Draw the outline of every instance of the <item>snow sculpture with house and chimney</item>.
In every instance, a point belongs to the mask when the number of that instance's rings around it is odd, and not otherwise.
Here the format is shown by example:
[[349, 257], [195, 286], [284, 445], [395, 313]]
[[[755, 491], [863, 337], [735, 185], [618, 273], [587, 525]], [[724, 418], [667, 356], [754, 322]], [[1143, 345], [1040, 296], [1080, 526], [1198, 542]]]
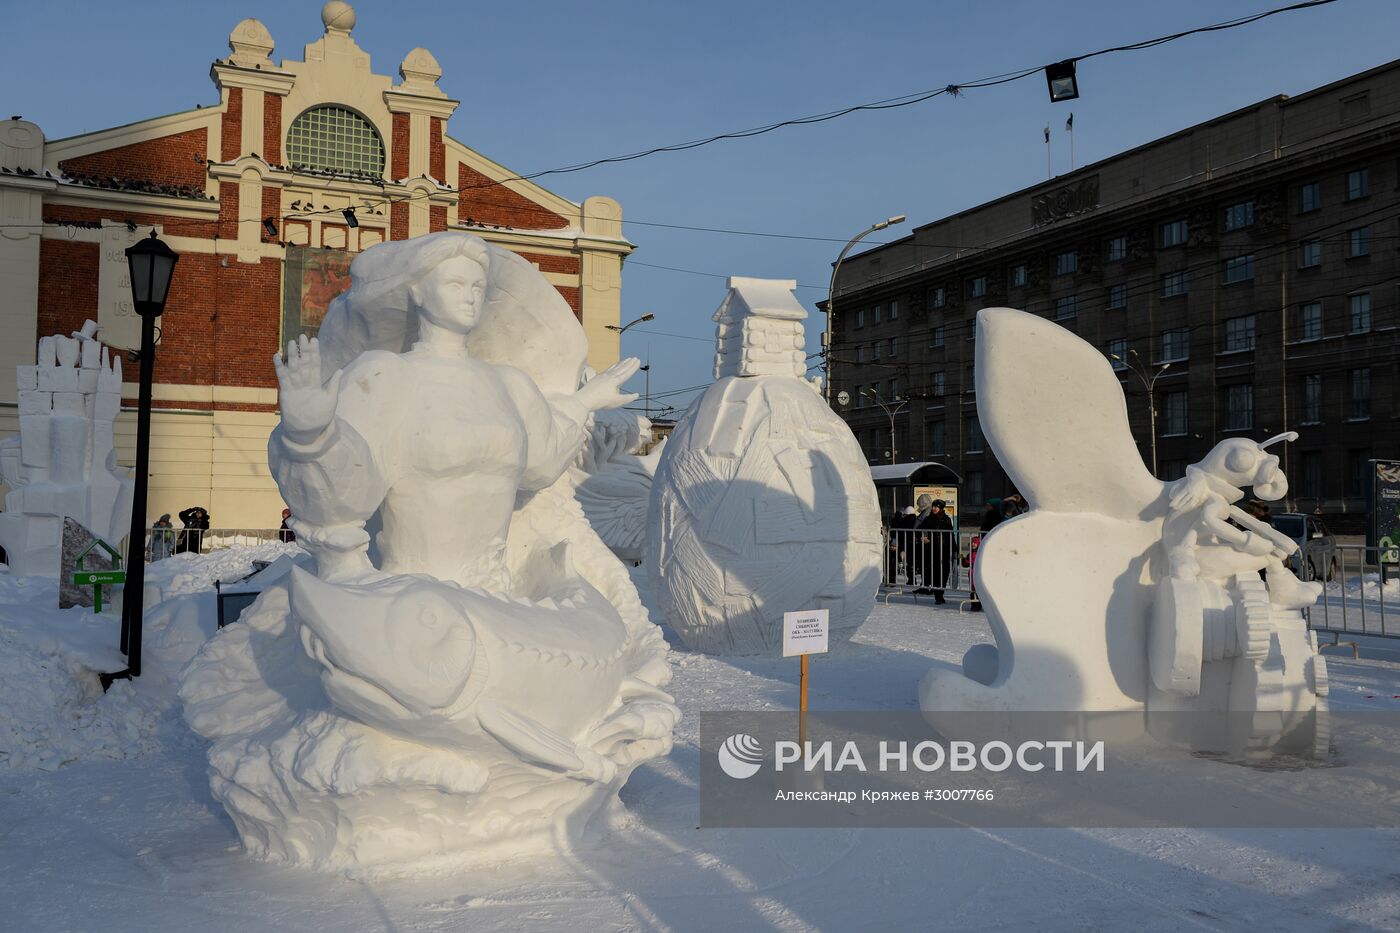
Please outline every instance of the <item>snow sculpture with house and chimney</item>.
[[1133, 714], [1115, 719], [1115, 729], [1129, 723], [1162, 741], [1231, 754], [1302, 753], [1325, 759], [1329, 746], [1326, 664], [1300, 610], [1314, 603], [1322, 587], [1297, 580], [1282, 563], [1298, 545], [1235, 506], [1247, 486], [1261, 500], [1279, 500], [1288, 487], [1271, 444], [1296, 438], [1291, 432], [1261, 443], [1240, 437], [1223, 440], [1179, 481], [1160, 482], [1146, 469], [1131, 433], [1122, 386], [1103, 353], [1067, 330], [1037, 316], [1002, 307], [978, 312], [976, 348], [977, 408], [985, 437], [1031, 511], [1001, 524], [982, 541], [974, 574], [996, 645], [970, 649], [961, 672], [933, 669], [918, 691], [926, 718], [941, 731], [956, 733], [966, 712], [1074, 711]]
[[847, 640], [872, 610], [879, 580], [881, 542], [877, 495], [859, 445], [845, 423], [829, 409], [805, 375], [807, 367], [802, 322], [807, 313], [793, 296], [794, 281], [731, 277], [727, 295], [713, 318], [717, 323], [716, 380], [678, 422], [657, 464], [649, 516], [650, 576], [656, 598], [671, 626], [688, 647], [708, 653], [746, 655], [781, 652], [783, 612], [807, 609], [829, 609], [831, 641]]
[[114, 545], [129, 531], [133, 488], [128, 471], [118, 465], [114, 444], [114, 424], [121, 402], [121, 361], [96, 339], [98, 325], [90, 320], [70, 336], [54, 335], [39, 340], [37, 364], [17, 366], [19, 434], [0, 440], [0, 478], [9, 488], [0, 517], [0, 540], [14, 574], [59, 577], [64, 519], [71, 518], [96, 536]]
[[587, 345], [581, 326], [559, 293], [524, 259], [467, 233], [447, 232], [371, 247], [354, 260], [351, 290], [334, 300], [317, 340], [300, 339], [276, 360], [283, 420], [269, 441], [270, 460], [300, 543], [316, 560], [315, 574], [296, 567], [205, 646], [184, 674], [181, 690], [188, 722], [210, 740], [210, 783], [251, 853], [274, 860], [340, 870], [403, 870], [409, 864], [463, 865], [516, 853], [572, 850], [611, 826], [622, 810], [617, 794], [637, 764], [668, 752], [678, 709], [662, 688], [671, 676], [661, 631], [650, 623], [624, 567], [590, 528], [573, 496], [572, 473], [591, 413], [630, 402], [618, 388], [638, 367], [631, 359], [582, 382]]

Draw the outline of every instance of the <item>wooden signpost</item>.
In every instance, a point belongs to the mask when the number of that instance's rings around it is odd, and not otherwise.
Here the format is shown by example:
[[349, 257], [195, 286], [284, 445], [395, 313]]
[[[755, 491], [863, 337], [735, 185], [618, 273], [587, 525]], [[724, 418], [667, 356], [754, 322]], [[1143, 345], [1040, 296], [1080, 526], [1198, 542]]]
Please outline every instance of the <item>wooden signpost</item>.
[[808, 658], [810, 654], [827, 653], [829, 645], [829, 609], [790, 612], [784, 613], [783, 640], [783, 657], [800, 656], [799, 698], [799, 746], [805, 748], [809, 669]]

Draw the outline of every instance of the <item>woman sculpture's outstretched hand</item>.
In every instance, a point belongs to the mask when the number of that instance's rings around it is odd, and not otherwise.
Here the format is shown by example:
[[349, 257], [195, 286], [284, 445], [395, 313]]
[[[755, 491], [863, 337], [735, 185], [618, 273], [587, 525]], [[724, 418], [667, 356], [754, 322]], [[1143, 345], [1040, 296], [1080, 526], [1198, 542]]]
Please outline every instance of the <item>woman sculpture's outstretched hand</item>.
[[298, 339], [288, 343], [285, 363], [279, 353], [274, 355], [274, 366], [280, 387], [279, 400], [284, 434], [293, 442], [305, 444], [315, 440], [335, 418], [341, 375], [339, 371], [323, 384], [321, 378], [321, 366], [319, 345], [316, 339], [303, 335]]
[[623, 393], [619, 387], [638, 371], [641, 361], [635, 357], [619, 361], [594, 377], [577, 390], [575, 397], [588, 411], [617, 408], [636, 400], [639, 396], [635, 393]]

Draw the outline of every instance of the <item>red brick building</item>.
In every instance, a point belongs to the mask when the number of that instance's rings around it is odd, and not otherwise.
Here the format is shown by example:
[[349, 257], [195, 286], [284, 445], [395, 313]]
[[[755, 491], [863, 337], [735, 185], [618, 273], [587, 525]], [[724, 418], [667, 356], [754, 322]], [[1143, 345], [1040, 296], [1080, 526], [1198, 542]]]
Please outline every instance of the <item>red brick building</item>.
[[[622, 237], [620, 205], [605, 196], [574, 203], [516, 175], [445, 133], [458, 103], [437, 86], [442, 70], [427, 49], [413, 49], [399, 67], [399, 80], [375, 73], [351, 35], [356, 17], [349, 4], [334, 0], [323, 9], [324, 34], [297, 60], [272, 61], [273, 39], [261, 22], [239, 22], [229, 39], [231, 54], [211, 65], [217, 104], [66, 139], [46, 140], [39, 126], [23, 120], [0, 121], [0, 412], [0, 435], [18, 429], [12, 366], [33, 362], [38, 336], [75, 331], [87, 317], [99, 321], [101, 338], [115, 347], [135, 347], [140, 325], [131, 308], [123, 249], [153, 229], [181, 256], [158, 336], [150, 517], [196, 504], [210, 508], [216, 527], [275, 526], [282, 505], [265, 463], [265, 439], [277, 420], [272, 353], [288, 339], [315, 330], [330, 299], [348, 284], [347, 266], [357, 252], [377, 243], [449, 229], [467, 230], [510, 248], [536, 264], [574, 308], [589, 335], [592, 363], [599, 368], [617, 359], [617, 339], [622, 261], [633, 247]], [[126, 415], [121, 450], [130, 454], [132, 422]], [[133, 365], [123, 395], [135, 397]]]

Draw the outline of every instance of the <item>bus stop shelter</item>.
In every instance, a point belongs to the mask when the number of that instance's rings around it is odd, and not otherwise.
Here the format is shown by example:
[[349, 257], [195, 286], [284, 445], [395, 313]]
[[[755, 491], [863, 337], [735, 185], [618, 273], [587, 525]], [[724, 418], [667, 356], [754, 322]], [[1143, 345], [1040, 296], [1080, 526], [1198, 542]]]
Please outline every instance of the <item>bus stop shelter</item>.
[[925, 461], [871, 466], [871, 475], [879, 497], [881, 511], [886, 520], [907, 506], [914, 506], [919, 495], [927, 493], [946, 502], [948, 512], [956, 527], [958, 520], [958, 492], [962, 478], [948, 466], [937, 462]]

